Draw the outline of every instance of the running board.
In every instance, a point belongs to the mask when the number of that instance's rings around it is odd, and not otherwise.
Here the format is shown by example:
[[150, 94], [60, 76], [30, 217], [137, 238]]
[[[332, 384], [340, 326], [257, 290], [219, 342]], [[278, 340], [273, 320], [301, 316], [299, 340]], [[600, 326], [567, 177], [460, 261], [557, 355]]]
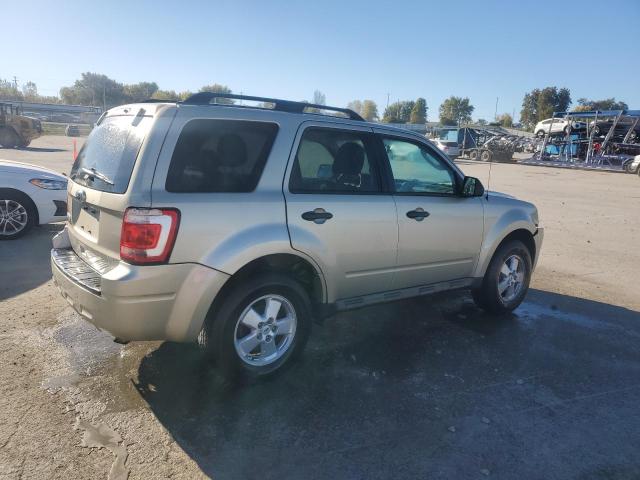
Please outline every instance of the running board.
[[451, 290], [470, 287], [473, 282], [473, 278], [464, 278], [454, 280], [426, 285], [390, 291], [343, 299], [339, 300], [335, 302], [335, 308], [329, 310], [340, 311], [363, 307], [375, 304], [421, 296]]

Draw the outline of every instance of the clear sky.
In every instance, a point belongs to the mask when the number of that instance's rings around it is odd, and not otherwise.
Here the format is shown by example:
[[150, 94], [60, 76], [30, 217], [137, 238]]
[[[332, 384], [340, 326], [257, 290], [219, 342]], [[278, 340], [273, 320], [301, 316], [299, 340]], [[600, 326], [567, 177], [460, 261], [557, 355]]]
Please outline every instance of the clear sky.
[[389, 94], [392, 101], [425, 97], [429, 108], [429, 118], [436, 120], [439, 103], [449, 95], [468, 96], [475, 107], [474, 118], [493, 119], [496, 100], [499, 96], [498, 112], [519, 113], [524, 93], [540, 86], [569, 87], [573, 101], [581, 97], [596, 99], [615, 97], [628, 103], [631, 108], [640, 109], [640, 0], [537, 0], [533, 1], [455, 0], [436, 1], [243, 1], [90, 1], [0, 0], [4, 44], [0, 65], [0, 78], [36, 81], [41, 94], [56, 95], [62, 86], [71, 84], [86, 70], [105, 74], [121, 82], [156, 81], [162, 89], [196, 90], [204, 84], [219, 83], [228, 85], [234, 92], [299, 100], [311, 98], [315, 88], [326, 94], [327, 104], [343, 106], [352, 99], [375, 99], [382, 115]]

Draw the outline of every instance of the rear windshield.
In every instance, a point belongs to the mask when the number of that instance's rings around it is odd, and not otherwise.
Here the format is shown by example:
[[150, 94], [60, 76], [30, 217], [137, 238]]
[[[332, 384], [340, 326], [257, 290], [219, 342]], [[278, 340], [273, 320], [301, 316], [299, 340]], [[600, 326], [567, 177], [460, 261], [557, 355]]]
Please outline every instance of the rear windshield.
[[113, 193], [124, 193], [127, 188], [136, 159], [142, 143], [152, 121], [152, 117], [136, 116], [114, 116], [105, 118], [99, 125], [94, 128], [77, 156], [69, 177], [76, 182], [93, 189]]

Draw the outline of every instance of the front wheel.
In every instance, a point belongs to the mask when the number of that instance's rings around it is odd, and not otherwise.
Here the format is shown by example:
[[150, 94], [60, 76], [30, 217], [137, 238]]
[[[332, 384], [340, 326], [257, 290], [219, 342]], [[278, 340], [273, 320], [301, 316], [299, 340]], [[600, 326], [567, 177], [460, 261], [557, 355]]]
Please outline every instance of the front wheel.
[[221, 306], [207, 322], [200, 335], [200, 343], [214, 358], [221, 373], [227, 378], [242, 376], [258, 377], [272, 374], [287, 364], [303, 350], [311, 330], [311, 311], [309, 298], [305, 290], [296, 282], [284, 275], [274, 273], [263, 275], [236, 285], [223, 301]]
[[499, 247], [492, 259], [486, 272], [480, 287], [472, 291], [473, 297], [476, 304], [483, 309], [491, 313], [502, 314], [512, 311], [519, 306], [528, 291], [532, 270], [532, 262], [531, 255], [528, 249], [521, 241], [513, 240]]
[[26, 234], [34, 225], [36, 213], [33, 204], [27, 196], [13, 191], [4, 191], [0, 190], [0, 240], [10, 240], [19, 238]]

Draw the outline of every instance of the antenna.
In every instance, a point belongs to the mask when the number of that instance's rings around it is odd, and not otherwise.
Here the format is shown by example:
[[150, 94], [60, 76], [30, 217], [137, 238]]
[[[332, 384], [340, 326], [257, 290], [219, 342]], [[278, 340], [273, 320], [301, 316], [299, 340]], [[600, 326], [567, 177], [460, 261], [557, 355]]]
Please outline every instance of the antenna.
[[487, 188], [485, 190], [486, 198], [488, 201], [489, 196], [489, 192], [491, 176], [492, 164], [493, 163], [491, 159], [489, 161], [489, 172], [487, 184]]

